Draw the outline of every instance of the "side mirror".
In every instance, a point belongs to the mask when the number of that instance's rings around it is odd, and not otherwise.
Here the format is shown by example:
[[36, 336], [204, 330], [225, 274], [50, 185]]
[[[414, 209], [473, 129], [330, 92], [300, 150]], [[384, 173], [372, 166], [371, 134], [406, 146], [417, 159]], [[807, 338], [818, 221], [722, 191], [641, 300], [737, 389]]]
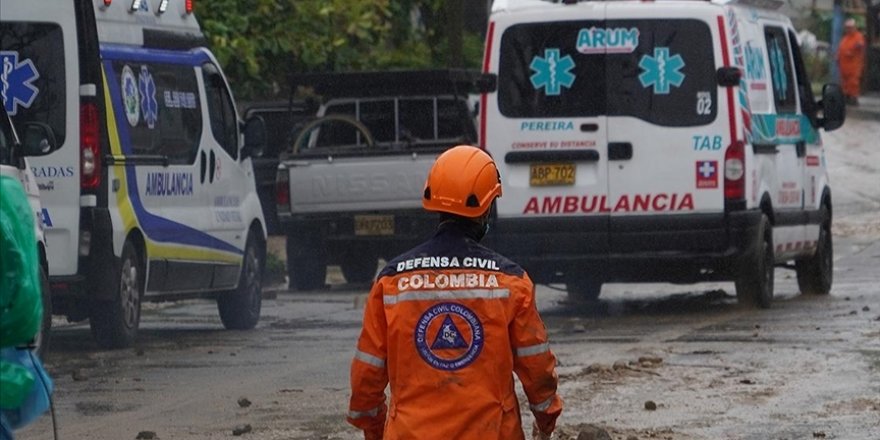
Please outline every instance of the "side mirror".
[[45, 123], [29, 121], [22, 124], [22, 151], [24, 156], [42, 156], [50, 153], [56, 149], [57, 145], [53, 130]]
[[845, 120], [846, 112], [844, 97], [841, 86], [837, 84], [827, 84], [823, 86], [822, 94], [822, 98], [818, 105], [822, 112], [822, 116], [819, 120], [819, 125], [826, 131], [832, 131], [842, 126]]
[[719, 86], [726, 87], [731, 87], [738, 86], [742, 77], [742, 72], [739, 68], [735, 67], [722, 67], [717, 70], [716, 75], [716, 79]]
[[497, 75], [490, 73], [483, 73], [477, 78], [476, 83], [476, 88], [478, 93], [491, 93], [497, 91]]
[[265, 120], [260, 116], [251, 116], [246, 122], [244, 128], [244, 145], [241, 152], [241, 158], [242, 160], [248, 157], [261, 157], [267, 145], [267, 134]]

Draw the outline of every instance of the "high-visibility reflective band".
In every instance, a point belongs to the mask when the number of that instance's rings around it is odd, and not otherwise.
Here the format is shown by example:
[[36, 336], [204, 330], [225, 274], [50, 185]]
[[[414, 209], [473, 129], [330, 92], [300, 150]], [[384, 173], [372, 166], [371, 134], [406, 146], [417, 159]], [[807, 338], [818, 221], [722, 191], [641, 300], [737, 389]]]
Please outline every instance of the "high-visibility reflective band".
[[442, 290], [416, 291], [408, 292], [396, 295], [385, 295], [383, 299], [384, 305], [392, 305], [406, 301], [431, 300], [448, 300], [471, 299], [495, 299], [508, 298], [510, 294], [509, 289], [468, 289], [466, 290]]
[[373, 417], [377, 416], [381, 407], [381, 406], [372, 409], [368, 411], [349, 411], [349, 417], [352, 419], [356, 419], [364, 417]]
[[544, 343], [536, 345], [518, 348], [517, 347], [516, 353], [518, 357], [532, 356], [533, 355], [544, 353], [549, 351], [549, 343]]
[[378, 368], [384, 368], [385, 362], [383, 359], [361, 351], [357, 351], [355, 354], [355, 358], [361, 361], [374, 366]]
[[555, 395], [545, 401], [538, 404], [530, 405], [531, 410], [539, 412], [543, 412], [547, 410], [551, 405], [555, 396]]

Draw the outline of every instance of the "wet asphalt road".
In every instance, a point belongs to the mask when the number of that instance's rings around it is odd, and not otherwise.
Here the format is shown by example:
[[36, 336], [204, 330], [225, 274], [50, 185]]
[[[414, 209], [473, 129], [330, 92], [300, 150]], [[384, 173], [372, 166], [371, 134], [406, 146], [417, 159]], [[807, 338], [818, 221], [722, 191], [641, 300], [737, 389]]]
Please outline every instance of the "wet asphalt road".
[[[668, 285], [607, 285], [597, 306], [585, 308], [565, 303], [565, 294], [545, 285], [538, 288], [539, 304], [559, 360], [560, 390], [567, 404], [556, 438], [575, 439], [583, 423], [605, 428], [614, 438], [723, 439], [880, 439], [880, 237], [835, 236], [835, 283], [830, 296], [818, 297], [798, 295], [793, 271], [777, 270], [776, 301], [770, 310], [749, 310], [736, 305], [732, 284]], [[233, 439], [233, 429], [251, 425], [243, 439], [354, 439], [363, 437], [344, 422], [348, 393], [348, 368], [361, 321], [362, 303], [369, 286], [332, 285], [326, 291], [302, 293], [281, 292], [263, 302], [263, 317], [255, 331], [223, 331], [214, 302], [188, 301], [145, 306], [137, 348], [102, 352], [92, 342], [87, 324], [58, 324], [46, 362], [56, 382], [56, 419], [59, 439], [135, 439], [148, 430], [161, 439]], [[47, 416], [18, 434], [19, 439], [53, 439], [51, 417]], [[655, 364], [638, 364], [645, 355], [663, 360]], [[648, 400], [657, 403], [654, 411], [644, 409]], [[242, 408], [238, 399], [246, 398], [253, 404]]]

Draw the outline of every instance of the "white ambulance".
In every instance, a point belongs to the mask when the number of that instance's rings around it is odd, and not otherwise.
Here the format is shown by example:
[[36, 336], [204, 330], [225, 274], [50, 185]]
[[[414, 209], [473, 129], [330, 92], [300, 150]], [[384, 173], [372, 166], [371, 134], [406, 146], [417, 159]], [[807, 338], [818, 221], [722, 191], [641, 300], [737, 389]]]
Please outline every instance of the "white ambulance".
[[7, 109], [16, 121], [39, 121], [49, 126], [58, 145], [50, 154], [32, 160], [30, 164], [41, 191], [54, 310], [74, 321], [89, 318], [92, 331], [100, 347], [125, 347], [136, 339], [142, 302], [197, 297], [216, 298], [222, 322], [229, 329], [252, 329], [260, 318], [261, 278], [265, 252], [265, 224], [254, 184], [251, 156], [266, 138], [259, 119], [241, 126], [227, 82], [217, 61], [208, 49], [195, 17], [191, 0], [137, 0], [47, 1], [37, 0], [0, 2], [0, 78]]
[[773, 0], [731, 1], [585, 1], [497, 0], [492, 7], [484, 60], [484, 80], [495, 90], [481, 96], [481, 145], [497, 160], [505, 193], [498, 201], [492, 246], [523, 265], [539, 283], [565, 282], [570, 296], [594, 301], [605, 282], [662, 282], [735, 281], [738, 301], [769, 308], [773, 295], [774, 265], [794, 267], [802, 292], [828, 294], [832, 283], [831, 192], [819, 129], [832, 130], [843, 124], [844, 110], [839, 86], [825, 85], [822, 100], [816, 102], [790, 19], [775, 10], [781, 3]]

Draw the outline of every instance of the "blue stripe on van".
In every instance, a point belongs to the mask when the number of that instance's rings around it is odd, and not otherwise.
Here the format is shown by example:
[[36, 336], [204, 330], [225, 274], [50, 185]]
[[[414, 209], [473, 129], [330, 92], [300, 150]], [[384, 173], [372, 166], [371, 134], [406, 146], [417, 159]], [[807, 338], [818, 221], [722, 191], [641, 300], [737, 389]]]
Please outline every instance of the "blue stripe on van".
[[[132, 207], [144, 233], [152, 240], [160, 242], [189, 245], [239, 254], [243, 256], [243, 251], [235, 246], [194, 228], [148, 212], [142, 204], [136, 176], [136, 169], [134, 165], [124, 165], [126, 169], [126, 180]], [[115, 110], [116, 122], [120, 144], [124, 154], [132, 154], [128, 124], [123, 109]], [[109, 60], [104, 62], [105, 71], [108, 78], [107, 82], [112, 103], [116, 105], [122, 102], [121, 93], [112, 64]]]
[[113, 61], [118, 60], [150, 62], [195, 66], [199, 66], [210, 61], [209, 55], [200, 49], [194, 49], [187, 51], [175, 51], [155, 49], [148, 49], [135, 46], [105, 43], [100, 45], [100, 52], [103, 60], [109, 60]]

